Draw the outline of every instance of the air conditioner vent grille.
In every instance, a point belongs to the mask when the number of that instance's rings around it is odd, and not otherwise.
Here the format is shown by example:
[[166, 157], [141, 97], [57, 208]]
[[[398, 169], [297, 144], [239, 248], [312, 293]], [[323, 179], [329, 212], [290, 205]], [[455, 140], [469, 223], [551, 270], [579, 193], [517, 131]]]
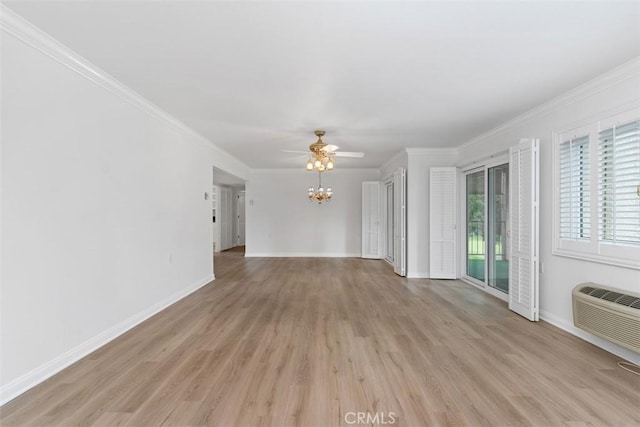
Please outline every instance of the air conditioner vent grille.
[[572, 292], [573, 308], [573, 318], [575, 326], [606, 339], [640, 353], [640, 294], [618, 289], [601, 287], [592, 283], [577, 285]]
[[580, 292], [588, 295], [589, 294], [597, 288], [586, 286], [583, 287], [579, 289]]
[[599, 288], [597, 288], [588, 294], [591, 296], [597, 298], [602, 298], [608, 291], [605, 289]]
[[598, 307], [586, 304], [579, 307], [577, 319], [578, 323], [590, 328], [595, 332], [615, 342], [624, 342], [635, 348], [640, 348], [640, 320], [632, 319], [602, 310]]
[[592, 287], [588, 286], [584, 286], [579, 289], [579, 292], [590, 296], [596, 298], [601, 299], [637, 309], [640, 309], [640, 298], [634, 296], [621, 293], [609, 290], [610, 289]]
[[[640, 298], [638, 298], [628, 295], [624, 295], [615, 301], [619, 304], [620, 304], [628, 306], [632, 306], [632, 304], [636, 303], [640, 303]], [[633, 307], [636, 308], [638, 307]]]
[[615, 292], [608, 292], [602, 296], [602, 299], [613, 302], [616, 302], [617, 299], [623, 296], [623, 294]]

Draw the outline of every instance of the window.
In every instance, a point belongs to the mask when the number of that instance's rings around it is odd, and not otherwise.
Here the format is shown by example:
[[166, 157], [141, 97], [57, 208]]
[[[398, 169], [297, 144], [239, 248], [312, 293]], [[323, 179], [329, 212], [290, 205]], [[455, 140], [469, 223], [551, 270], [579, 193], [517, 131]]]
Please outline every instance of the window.
[[637, 113], [630, 113], [557, 135], [554, 150], [555, 160], [555, 190], [554, 254], [568, 256], [640, 269], [640, 121]]
[[560, 144], [560, 238], [571, 240], [590, 240], [590, 206], [591, 202], [590, 191], [590, 161], [589, 140], [588, 135], [564, 141]]
[[640, 246], [640, 121], [635, 121], [601, 131], [599, 135], [598, 160], [598, 182], [600, 241], [611, 243], [621, 243]]

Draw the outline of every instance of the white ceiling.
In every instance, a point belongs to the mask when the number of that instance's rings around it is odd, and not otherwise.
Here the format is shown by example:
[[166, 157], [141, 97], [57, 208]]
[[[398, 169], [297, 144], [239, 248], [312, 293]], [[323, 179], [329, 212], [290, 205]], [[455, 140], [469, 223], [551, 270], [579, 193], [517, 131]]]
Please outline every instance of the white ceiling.
[[337, 167], [378, 167], [403, 147], [455, 147], [523, 112], [640, 55], [640, 2], [219, 2], [197, 1], [4, 1], [7, 6], [253, 168], [303, 167], [306, 159], [279, 151], [283, 149], [304, 150], [315, 140], [313, 129], [326, 129], [325, 142], [338, 145], [345, 151], [365, 151], [365, 159], [338, 159]]

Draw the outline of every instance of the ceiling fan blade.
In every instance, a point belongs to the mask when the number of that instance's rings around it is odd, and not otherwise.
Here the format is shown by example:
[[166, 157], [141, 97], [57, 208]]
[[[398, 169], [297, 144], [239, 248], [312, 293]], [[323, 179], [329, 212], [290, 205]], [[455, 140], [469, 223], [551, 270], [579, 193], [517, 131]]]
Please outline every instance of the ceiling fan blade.
[[357, 158], [363, 158], [365, 153], [361, 152], [343, 152], [339, 151], [333, 153], [336, 157], [340, 157]]
[[339, 149], [339, 146], [331, 144], [327, 144], [326, 146], [322, 148], [323, 151], [330, 152], [334, 152]]
[[282, 149], [281, 152], [289, 153], [304, 154], [309, 154], [309, 151], [292, 150]]

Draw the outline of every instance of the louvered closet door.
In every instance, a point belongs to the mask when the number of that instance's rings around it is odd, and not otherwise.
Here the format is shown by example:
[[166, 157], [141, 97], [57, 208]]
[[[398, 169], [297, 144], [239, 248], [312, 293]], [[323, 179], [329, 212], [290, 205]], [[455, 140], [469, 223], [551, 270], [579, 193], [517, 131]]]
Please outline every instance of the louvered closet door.
[[510, 153], [509, 175], [510, 175], [509, 203], [511, 239], [511, 259], [509, 265], [509, 308], [524, 317], [532, 321], [539, 321], [538, 290], [538, 220], [539, 168], [538, 139], [523, 139], [518, 145], [511, 148]]
[[453, 279], [457, 278], [456, 255], [456, 234], [457, 230], [456, 191], [457, 171], [455, 167], [430, 168], [430, 215], [429, 220], [430, 236], [429, 265], [431, 278], [448, 279]]
[[376, 181], [362, 182], [362, 258], [380, 259], [380, 183]]

